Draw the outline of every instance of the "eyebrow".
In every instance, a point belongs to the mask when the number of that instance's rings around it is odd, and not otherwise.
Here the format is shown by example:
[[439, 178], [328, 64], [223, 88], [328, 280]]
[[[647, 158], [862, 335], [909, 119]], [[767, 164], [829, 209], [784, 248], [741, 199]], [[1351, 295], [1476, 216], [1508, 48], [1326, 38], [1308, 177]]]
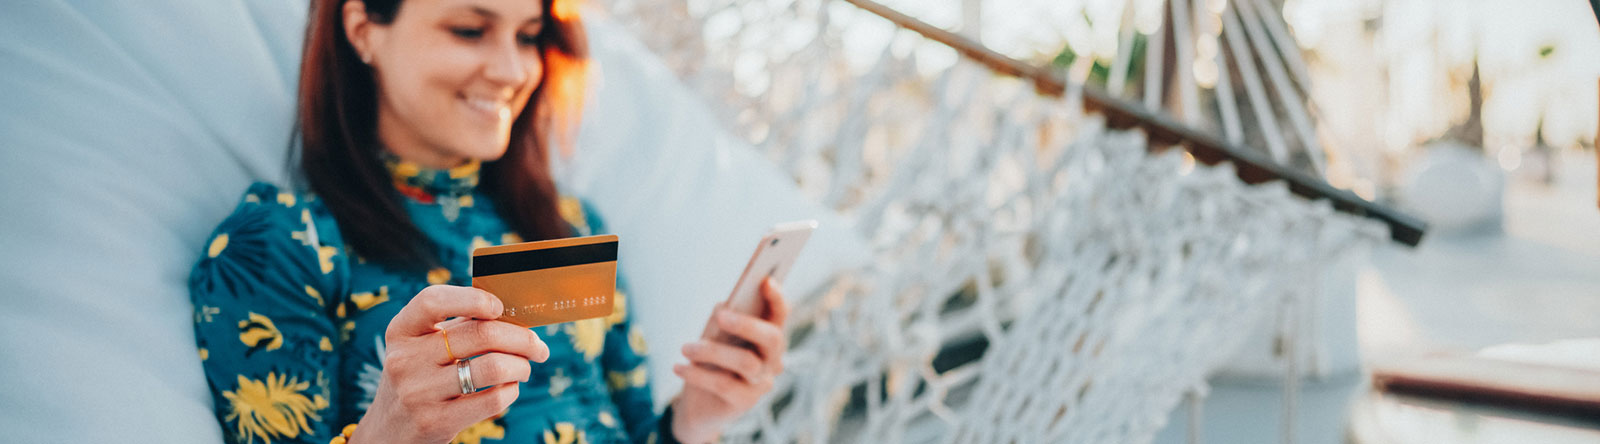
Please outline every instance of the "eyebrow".
[[[474, 13], [487, 18], [494, 19], [499, 18], [499, 14], [494, 11], [478, 6], [471, 6], [470, 9]], [[544, 16], [541, 10], [541, 13], [533, 16], [526, 23], [541, 22]]]

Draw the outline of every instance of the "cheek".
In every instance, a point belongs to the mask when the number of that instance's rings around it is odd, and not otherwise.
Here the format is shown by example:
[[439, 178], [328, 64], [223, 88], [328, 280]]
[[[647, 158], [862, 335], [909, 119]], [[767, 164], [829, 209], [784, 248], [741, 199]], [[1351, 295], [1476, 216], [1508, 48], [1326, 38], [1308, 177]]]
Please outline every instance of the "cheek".
[[471, 73], [472, 61], [470, 52], [435, 45], [418, 45], [392, 58], [392, 62], [385, 65], [381, 74], [383, 93], [396, 112], [414, 122], [424, 122], [437, 115], [446, 111], [444, 107], [454, 100], [458, 86], [464, 84]]

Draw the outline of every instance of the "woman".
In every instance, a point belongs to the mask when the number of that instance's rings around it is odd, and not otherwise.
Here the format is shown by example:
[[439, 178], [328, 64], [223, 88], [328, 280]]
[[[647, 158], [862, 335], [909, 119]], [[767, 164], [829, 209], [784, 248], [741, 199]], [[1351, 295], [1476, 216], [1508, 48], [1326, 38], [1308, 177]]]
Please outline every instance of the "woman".
[[617, 292], [612, 316], [528, 330], [496, 319], [503, 309], [495, 296], [470, 287], [468, 268], [471, 247], [589, 234], [601, 230], [600, 221], [579, 202], [557, 196], [546, 161], [546, 141], [572, 121], [586, 45], [573, 5], [561, 0], [314, 0], [300, 79], [298, 128], [306, 193], [289, 192], [264, 184], [252, 185], [235, 211], [217, 229], [190, 279], [200, 353], [223, 429], [233, 442], [466, 443], [707, 442], [771, 388], [771, 378], [781, 372], [786, 310], [781, 293], [769, 282], [762, 288], [769, 310], [758, 318], [717, 307], [711, 323], [755, 347], [700, 340], [682, 349], [691, 364], [674, 367], [685, 387], [660, 416], [653, 411], [641, 337], [631, 325], [624, 293]]

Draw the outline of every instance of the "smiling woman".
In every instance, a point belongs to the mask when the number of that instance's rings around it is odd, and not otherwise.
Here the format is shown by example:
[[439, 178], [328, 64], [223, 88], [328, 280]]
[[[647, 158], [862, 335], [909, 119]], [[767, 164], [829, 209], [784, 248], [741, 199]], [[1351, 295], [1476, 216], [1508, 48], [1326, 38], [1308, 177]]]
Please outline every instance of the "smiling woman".
[[389, 152], [427, 167], [448, 168], [479, 160], [500, 160], [484, 167], [483, 178], [506, 201], [517, 202], [506, 216], [525, 238], [547, 238], [563, 236], [545, 154], [551, 130], [572, 131], [572, 125], [553, 128], [554, 112], [577, 109], [542, 85], [582, 83], [583, 63], [543, 63], [545, 58], [567, 61], [583, 60], [587, 48], [576, 13], [563, 18], [543, 13], [553, 2], [504, 2], [503, 9], [467, 1], [413, 1], [402, 11], [400, 0], [338, 1], [315, 1], [301, 76], [299, 122], [303, 145], [302, 167], [311, 188], [324, 198], [339, 221], [386, 220], [390, 224], [358, 224], [343, 231], [370, 258], [426, 266], [433, 251], [426, 243], [395, 240], [424, 240], [403, 215], [398, 197], [386, 192], [391, 179], [374, 153], [381, 142]]
[[770, 309], [761, 318], [720, 309], [715, 324], [754, 348], [704, 340], [683, 349], [689, 365], [676, 368], [685, 388], [664, 412], [655, 412], [642, 335], [632, 326], [628, 297], [619, 290], [609, 316], [529, 330], [500, 320], [504, 308], [496, 296], [471, 286], [470, 252], [477, 247], [600, 233], [605, 227], [587, 205], [557, 193], [547, 159], [548, 147], [576, 129], [587, 45], [575, 8], [566, 0], [314, 0], [301, 67], [297, 123], [304, 190], [285, 190], [261, 182], [249, 188], [234, 212], [215, 229], [189, 279], [199, 351], [222, 431], [234, 442], [436, 443], [637, 442], [710, 441], [769, 390], [787, 344], [782, 329], [787, 310], [775, 285], [762, 289]]

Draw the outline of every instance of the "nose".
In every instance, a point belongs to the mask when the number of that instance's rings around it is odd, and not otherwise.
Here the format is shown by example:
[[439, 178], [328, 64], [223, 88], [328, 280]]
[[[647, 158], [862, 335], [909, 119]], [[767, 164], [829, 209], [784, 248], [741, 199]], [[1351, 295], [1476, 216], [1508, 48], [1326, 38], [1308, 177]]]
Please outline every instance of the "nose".
[[488, 80], [502, 86], [518, 86], [529, 80], [530, 70], [537, 68], [538, 60], [525, 60], [526, 56], [522, 52], [515, 37], [508, 39], [504, 39], [500, 44], [492, 45], [488, 52], [487, 59], [484, 70], [484, 77]]

